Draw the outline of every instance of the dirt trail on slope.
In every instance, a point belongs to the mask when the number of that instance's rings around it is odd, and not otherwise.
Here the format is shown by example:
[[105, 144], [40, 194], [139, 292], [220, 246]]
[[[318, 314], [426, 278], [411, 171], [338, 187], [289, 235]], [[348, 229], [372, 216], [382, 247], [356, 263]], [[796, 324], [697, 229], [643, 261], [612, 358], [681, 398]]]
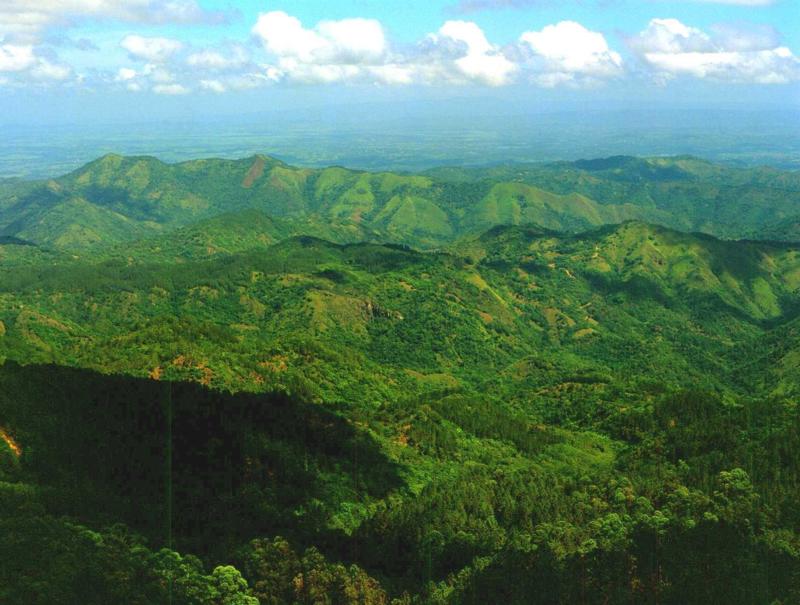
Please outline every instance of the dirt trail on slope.
[[263, 175], [265, 164], [265, 159], [262, 157], [257, 157], [251, 167], [248, 171], [242, 183], [243, 188], [250, 188], [258, 178], [259, 179]]

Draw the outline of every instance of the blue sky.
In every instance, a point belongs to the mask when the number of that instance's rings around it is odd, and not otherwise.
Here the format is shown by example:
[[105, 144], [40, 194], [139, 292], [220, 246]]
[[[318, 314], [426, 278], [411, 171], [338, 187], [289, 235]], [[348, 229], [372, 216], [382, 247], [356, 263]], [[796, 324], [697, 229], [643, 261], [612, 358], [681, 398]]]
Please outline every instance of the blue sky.
[[390, 103], [479, 99], [498, 108], [522, 103], [531, 110], [564, 107], [736, 106], [794, 108], [800, 99], [800, 12], [797, 0], [408, 0], [401, 2], [370, 0], [277, 2], [254, 0], [2, 0], [0, 12], [0, 121], [8, 122], [177, 117], [181, 115], [210, 116], [273, 108], [285, 110], [367, 102]]

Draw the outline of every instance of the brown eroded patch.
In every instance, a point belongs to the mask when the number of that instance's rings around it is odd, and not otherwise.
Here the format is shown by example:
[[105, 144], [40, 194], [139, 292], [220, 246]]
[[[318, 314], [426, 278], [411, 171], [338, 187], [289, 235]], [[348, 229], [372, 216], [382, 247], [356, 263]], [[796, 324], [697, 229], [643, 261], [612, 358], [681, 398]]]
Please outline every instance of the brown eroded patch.
[[8, 446], [12, 451], [18, 459], [22, 454], [22, 449], [18, 443], [14, 439], [3, 427], [0, 427], [0, 437]]
[[257, 157], [245, 176], [242, 185], [245, 188], [250, 188], [258, 178], [259, 179], [263, 175], [265, 164], [265, 159], [261, 156]]

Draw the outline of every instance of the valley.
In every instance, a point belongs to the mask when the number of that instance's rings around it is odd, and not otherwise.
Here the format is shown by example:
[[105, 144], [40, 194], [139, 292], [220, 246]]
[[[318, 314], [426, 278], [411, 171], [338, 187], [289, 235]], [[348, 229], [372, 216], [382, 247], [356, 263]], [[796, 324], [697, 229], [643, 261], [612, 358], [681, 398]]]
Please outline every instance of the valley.
[[[795, 171], [723, 166], [692, 157], [606, 159], [400, 173], [293, 167], [268, 156], [165, 164], [153, 158], [107, 155], [63, 177], [42, 181], [0, 181], [0, 488], [0, 556], [16, 563], [0, 568], [0, 598], [54, 603], [165, 602], [206, 604], [297, 603], [792, 603], [800, 599], [800, 414], [800, 241], [800, 175]], [[76, 578], [92, 577], [92, 591]]]

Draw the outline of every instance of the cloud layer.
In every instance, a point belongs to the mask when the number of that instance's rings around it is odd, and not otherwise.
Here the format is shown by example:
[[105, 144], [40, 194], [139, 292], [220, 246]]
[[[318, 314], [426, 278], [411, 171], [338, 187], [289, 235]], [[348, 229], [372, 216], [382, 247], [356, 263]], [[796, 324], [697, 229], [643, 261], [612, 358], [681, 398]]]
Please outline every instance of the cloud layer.
[[[250, 29], [250, 40], [230, 40], [211, 46], [199, 46], [175, 37], [144, 35], [146, 24], [169, 22], [175, 24], [222, 21], [225, 15], [204, 11], [195, 0], [38, 0], [6, 0], [0, 7], [0, 86], [53, 85], [105, 87], [174, 96], [195, 91], [217, 94], [283, 83], [294, 85], [352, 84], [386, 86], [423, 85], [427, 86], [466, 85], [497, 87], [515, 84], [548, 87], [597, 87], [616, 80], [651, 81], [663, 86], [676, 79], [700, 79], [731, 83], [778, 84], [800, 81], [800, 62], [773, 27], [738, 23], [717, 24], [704, 31], [673, 18], [655, 18], [637, 33], [617, 36], [617, 49], [604, 32], [594, 31], [578, 22], [567, 20], [523, 31], [514, 40], [503, 43], [491, 40], [476, 22], [469, 20], [449, 20], [411, 45], [392, 42], [383, 23], [375, 19], [356, 17], [308, 24], [282, 10], [261, 13]], [[71, 40], [66, 33], [69, 23], [78, 20], [112, 20], [129, 24], [134, 30], [120, 37], [117, 48], [100, 48], [89, 39]], [[90, 58], [105, 54], [119, 56], [117, 66], [77, 69], [58, 57], [63, 50], [65, 57], [79, 52]], [[473, 6], [496, 7], [530, 4], [535, 0], [474, 0]], [[769, 0], [694, 0], [752, 5], [767, 4]]]
[[643, 31], [629, 40], [629, 45], [658, 81], [663, 83], [680, 76], [740, 83], [778, 84], [786, 83], [800, 79], [800, 61], [789, 48], [780, 45], [778, 36], [761, 28], [754, 29], [752, 33], [745, 31], [734, 32], [729, 28], [718, 28], [714, 36], [695, 28], [690, 27], [675, 19], [653, 19]]
[[217, 23], [225, 21], [227, 17], [225, 13], [205, 10], [194, 0], [3, 0], [0, 4], [0, 37], [12, 37], [28, 39], [35, 39], [48, 27], [56, 25], [64, 25], [84, 20], [113, 20], [144, 24], [183, 23]]
[[605, 37], [600, 33], [591, 31], [575, 21], [564, 21], [557, 24], [546, 26], [542, 30], [525, 32], [520, 36], [520, 43], [525, 48], [527, 56], [537, 68], [533, 70], [533, 80], [544, 86], [555, 86], [559, 84], [583, 84], [594, 83], [621, 75], [623, 70], [623, 61], [620, 54], [610, 49]]

